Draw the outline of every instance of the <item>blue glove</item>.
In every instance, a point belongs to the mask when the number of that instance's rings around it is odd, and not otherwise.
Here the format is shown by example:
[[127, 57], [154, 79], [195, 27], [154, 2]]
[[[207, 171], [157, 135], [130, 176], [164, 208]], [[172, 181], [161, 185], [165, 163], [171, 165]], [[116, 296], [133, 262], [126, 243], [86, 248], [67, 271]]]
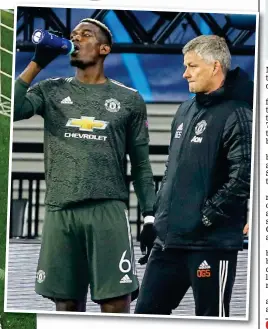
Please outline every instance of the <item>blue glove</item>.
[[[32, 61], [36, 63], [42, 68], [44, 68], [57, 57], [61, 54], [61, 53], [59, 49], [55, 49], [41, 45], [37, 44], [35, 49], [35, 53], [32, 59]], [[63, 37], [63, 34], [61, 32], [55, 31], [48, 31], [51, 33], [56, 35], [60, 37]]]

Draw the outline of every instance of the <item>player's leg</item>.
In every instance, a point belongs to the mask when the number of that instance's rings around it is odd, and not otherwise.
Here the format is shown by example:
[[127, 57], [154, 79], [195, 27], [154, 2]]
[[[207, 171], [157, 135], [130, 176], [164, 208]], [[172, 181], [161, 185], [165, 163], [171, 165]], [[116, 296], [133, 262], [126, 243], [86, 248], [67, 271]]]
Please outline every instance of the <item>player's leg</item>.
[[85, 296], [84, 300], [72, 300], [56, 299], [54, 300], [56, 307], [56, 311], [69, 311], [82, 312], [86, 312], [86, 298]]
[[132, 294], [138, 289], [139, 285], [136, 271], [132, 239], [125, 205], [123, 202], [114, 200], [103, 201], [97, 202], [93, 210], [91, 223], [87, 224], [85, 220], [85, 231], [87, 242], [89, 265], [90, 285], [92, 300], [100, 304], [102, 312], [117, 313], [123, 313], [128, 312]]
[[230, 303], [233, 285], [235, 280], [237, 260], [237, 251], [192, 251], [189, 257], [189, 265], [191, 273], [192, 286], [195, 300], [196, 312], [196, 316], [206, 316], [229, 317]]
[[36, 277], [35, 290], [37, 293], [54, 301], [55, 302], [57, 311], [85, 311], [85, 297], [87, 293], [88, 280], [87, 261], [86, 251], [83, 245], [82, 237], [78, 235], [78, 228], [79, 224], [75, 216], [75, 212], [71, 210], [51, 211], [46, 210], [45, 221], [42, 236], [42, 241]]
[[100, 306], [101, 308], [101, 312], [106, 313], [130, 313], [131, 294], [129, 294], [127, 295], [121, 296], [116, 298], [112, 298], [107, 300], [103, 300], [99, 301]]
[[161, 246], [155, 245], [152, 250], [147, 265], [136, 306], [135, 313], [140, 314], [163, 314], [168, 315], [177, 307], [187, 291], [190, 285], [190, 280], [188, 270], [187, 268], [186, 255], [185, 251], [174, 249], [165, 249], [163, 252]]

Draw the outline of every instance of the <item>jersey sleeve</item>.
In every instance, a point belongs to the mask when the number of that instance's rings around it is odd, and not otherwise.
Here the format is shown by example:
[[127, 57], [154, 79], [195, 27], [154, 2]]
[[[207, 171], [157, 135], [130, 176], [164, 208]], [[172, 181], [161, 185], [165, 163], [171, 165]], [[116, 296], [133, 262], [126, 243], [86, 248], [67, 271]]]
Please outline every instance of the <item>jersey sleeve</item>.
[[129, 123], [129, 128], [127, 138], [128, 148], [131, 164], [131, 175], [133, 179], [133, 184], [143, 216], [150, 214], [153, 214], [153, 208], [155, 201], [155, 193], [153, 175], [149, 159], [149, 137], [146, 106], [144, 101], [140, 94], [135, 92], [131, 115]]
[[44, 112], [45, 104], [44, 96], [40, 87], [40, 83], [38, 83], [29, 88], [29, 85], [19, 78], [15, 81], [14, 104], [14, 121], [16, 121], [29, 118], [36, 114], [43, 116]]
[[149, 136], [148, 127], [147, 114], [146, 105], [143, 99], [140, 94], [137, 92], [134, 94], [133, 107], [130, 118], [128, 133], [129, 147], [132, 147], [136, 145], [144, 144], [148, 144], [149, 142]]

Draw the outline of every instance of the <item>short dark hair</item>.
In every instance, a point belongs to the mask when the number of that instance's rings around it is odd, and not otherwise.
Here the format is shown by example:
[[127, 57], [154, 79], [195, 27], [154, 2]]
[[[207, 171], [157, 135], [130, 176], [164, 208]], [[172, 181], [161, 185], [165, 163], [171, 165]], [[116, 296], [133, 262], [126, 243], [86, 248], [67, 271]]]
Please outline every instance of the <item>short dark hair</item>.
[[105, 36], [110, 47], [111, 46], [112, 46], [113, 41], [112, 40], [112, 34], [108, 27], [103, 23], [95, 19], [91, 18], [84, 18], [86, 19], [82, 19], [79, 23], [91, 23], [97, 26], [98, 26]]

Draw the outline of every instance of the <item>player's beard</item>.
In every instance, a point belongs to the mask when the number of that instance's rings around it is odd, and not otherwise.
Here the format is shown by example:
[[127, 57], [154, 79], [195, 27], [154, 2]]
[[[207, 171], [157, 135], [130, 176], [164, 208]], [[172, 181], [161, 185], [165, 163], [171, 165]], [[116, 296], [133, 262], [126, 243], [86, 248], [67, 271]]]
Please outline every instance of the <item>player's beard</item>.
[[87, 67], [94, 66], [96, 63], [92, 61], [84, 61], [77, 59], [73, 58], [75, 59], [71, 59], [70, 62], [71, 66], [73, 66], [83, 70], [87, 68]]

